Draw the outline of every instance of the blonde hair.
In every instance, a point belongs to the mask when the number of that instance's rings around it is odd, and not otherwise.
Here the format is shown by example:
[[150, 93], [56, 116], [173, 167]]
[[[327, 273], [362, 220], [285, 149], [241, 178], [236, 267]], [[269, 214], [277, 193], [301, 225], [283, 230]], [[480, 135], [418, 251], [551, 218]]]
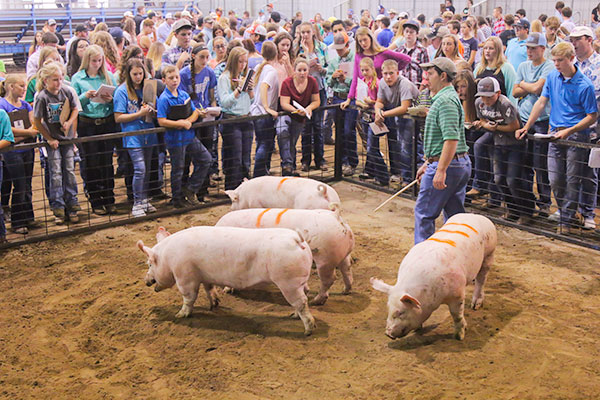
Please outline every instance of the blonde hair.
[[0, 82], [0, 97], [4, 97], [7, 96], [8, 92], [8, 86], [11, 85], [18, 83], [26, 83], [25, 80], [22, 75], [18, 74], [8, 74], [5, 79], [4, 81]]
[[253, 78], [257, 83], [264, 67], [268, 62], [275, 61], [277, 58], [278, 53], [277, 50], [277, 46], [271, 41], [266, 41], [263, 45], [261, 50], [261, 54], [264, 60], [258, 67], [256, 71], [256, 78]]
[[91, 45], [86, 48], [84, 53], [79, 71], [85, 70], [86, 72], [89, 67], [91, 57], [102, 56], [102, 63], [98, 71], [98, 74], [103, 77], [107, 84], [113, 84], [109, 79], [109, 75], [106, 66], [104, 53], [101, 47], [97, 45]]
[[244, 55], [248, 55], [248, 51], [243, 47], [234, 47], [231, 51], [227, 60], [226, 66], [224, 72], [229, 72], [230, 86], [233, 91], [237, 86], [237, 81], [233, 80], [239, 78], [240, 74], [246, 76], [248, 69], [247, 63], [244, 71], [238, 71], [238, 62], [240, 57]]
[[442, 41], [449, 38], [453, 41], [454, 45], [454, 50], [452, 54], [448, 55], [443, 54], [442, 46], [441, 44], [434, 58], [442, 57], [446, 57], [453, 61], [453, 62], [464, 59], [460, 56], [459, 49], [459, 40], [457, 36], [453, 34], [448, 34], [443, 37]]
[[531, 32], [535, 32], [542, 33], [543, 29], [542, 23], [540, 20], [536, 19], [531, 24]]
[[102, 31], [96, 33], [91, 37], [90, 44], [94, 44], [100, 46], [102, 49], [106, 58], [115, 67], [119, 64], [119, 55], [117, 47], [115, 42], [111, 34], [107, 32]]
[[38, 61], [38, 69], [42, 67], [50, 57], [51, 56], [55, 54], [60, 57], [60, 56], [57, 49], [53, 47], [49, 46], [45, 46], [47, 47], [43, 47], [40, 51], [40, 55]]
[[108, 27], [106, 23], [102, 22], [99, 22], [94, 29], [93, 34], [94, 32], [94, 34], [99, 32], [104, 31], [108, 32]]
[[[371, 58], [365, 57], [366, 58], [362, 58], [359, 64], [359, 67], [363, 67], [364, 68], [366, 67], [371, 69], [372, 73], [369, 77], [371, 77], [370, 89], [375, 89], [377, 86], [377, 75], [373, 60]], [[367, 76], [364, 76], [364, 78], [367, 78]]]
[[166, 47], [163, 43], [156, 41], [149, 47], [148, 52], [146, 58], [151, 59], [155, 71], [160, 71], [162, 63], [162, 56], [166, 49]]
[[370, 50], [377, 54], [385, 50], [379, 44], [376, 39], [372, 31], [365, 27], [362, 27], [357, 30], [355, 34], [356, 42], [356, 54], [362, 54], [365, 52], [360, 45], [358, 39], [359, 35], [365, 35], [369, 37], [371, 41], [371, 45], [369, 49]]
[[36, 91], [39, 92], [44, 89], [45, 89], [45, 85], [44, 81], [49, 78], [57, 74], [64, 76], [63, 67], [59, 63], [55, 62], [51, 62], [46, 64], [38, 71], [37, 76], [36, 87]]
[[484, 47], [489, 41], [493, 44], [496, 51], [496, 56], [492, 63], [488, 62], [484, 55], [481, 57], [481, 61], [478, 68], [475, 72], [476, 77], [483, 72], [489, 67], [491, 68], [495, 68], [495, 74], [499, 73], [501, 68], [507, 60], [504, 55], [502, 42], [500, 38], [496, 36], [492, 36], [487, 39], [484, 43]]
[[168, 75], [169, 74], [174, 72], [178, 74], [179, 74], [179, 69], [174, 65], [168, 65], [163, 69], [161, 74], [163, 78], [166, 78]]
[[571, 58], [575, 56], [575, 50], [573, 44], [565, 41], [557, 44], [552, 48], [551, 53], [552, 56], [560, 57]]

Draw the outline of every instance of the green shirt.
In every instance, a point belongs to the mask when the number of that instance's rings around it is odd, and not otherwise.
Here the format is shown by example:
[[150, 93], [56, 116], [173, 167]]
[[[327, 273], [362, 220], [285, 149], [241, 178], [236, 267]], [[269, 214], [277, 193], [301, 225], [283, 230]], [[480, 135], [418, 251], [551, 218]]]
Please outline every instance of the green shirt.
[[106, 81], [101, 75], [97, 75], [94, 77], [89, 77], [85, 70], [81, 70], [72, 76], [71, 85], [75, 90], [81, 103], [82, 110], [79, 114], [89, 118], [103, 118], [107, 117], [113, 113], [113, 102], [107, 103], [100, 103], [89, 101], [91, 100], [84, 95], [90, 90], [98, 90], [103, 83], [112, 86], [118, 86], [113, 74], [107, 71], [108, 77]]
[[425, 124], [424, 141], [424, 153], [426, 158], [441, 155], [444, 141], [449, 140], [458, 140], [456, 153], [463, 153], [468, 151], [468, 147], [465, 140], [464, 121], [464, 114], [460, 100], [457, 93], [451, 84], [438, 92], [432, 99], [432, 105], [428, 113]]
[[332, 76], [335, 71], [338, 70], [341, 63], [349, 63], [354, 66], [355, 50], [351, 47], [347, 56], [343, 57], [335, 56], [330, 62], [327, 69], [327, 83], [330, 88], [335, 92], [343, 93], [348, 94], [352, 83], [352, 74], [347, 74], [345, 81], [342, 83], [337, 79], [333, 79]]

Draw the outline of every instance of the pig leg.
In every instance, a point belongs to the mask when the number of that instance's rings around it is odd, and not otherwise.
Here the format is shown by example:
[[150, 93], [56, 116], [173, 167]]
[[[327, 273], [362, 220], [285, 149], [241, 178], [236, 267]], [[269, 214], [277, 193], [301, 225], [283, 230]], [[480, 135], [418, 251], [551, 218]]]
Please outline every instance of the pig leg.
[[303, 289], [304, 285], [294, 289], [285, 289], [277, 285], [285, 298], [295, 311], [294, 315], [297, 315], [303, 322], [305, 329], [304, 335], [308, 336], [311, 335], [313, 330], [316, 326], [314, 319], [308, 307], [308, 301]]
[[196, 298], [197, 299], [200, 282], [193, 283], [187, 282], [185, 284], [177, 282], [177, 286], [183, 298], [183, 305], [180, 311], [176, 314], [175, 318], [185, 318], [191, 315]]
[[484, 298], [484, 292], [483, 288], [486, 281], [487, 275], [493, 262], [493, 253], [484, 258], [481, 269], [480, 270], [476, 277], [474, 290], [471, 305], [471, 309], [475, 310], [479, 309], [483, 304]]
[[207, 284], [203, 284], [203, 286], [207, 295], [210, 307], [209, 308], [211, 311], [218, 307], [220, 300], [218, 296], [217, 290], [215, 286]]
[[321, 286], [318, 294], [310, 303], [310, 305], [323, 305], [327, 300], [329, 296], [328, 291], [334, 282], [335, 280], [335, 268], [330, 266], [318, 266], [317, 270], [321, 282]]
[[462, 296], [448, 303], [449, 310], [452, 316], [454, 321], [455, 329], [454, 337], [459, 340], [463, 340], [464, 338], [467, 324], [464, 318], [464, 292]]
[[353, 282], [353, 277], [351, 267], [351, 257], [349, 254], [342, 262], [338, 267], [339, 267], [345, 286], [342, 294], [346, 295], [351, 293], [352, 286]]

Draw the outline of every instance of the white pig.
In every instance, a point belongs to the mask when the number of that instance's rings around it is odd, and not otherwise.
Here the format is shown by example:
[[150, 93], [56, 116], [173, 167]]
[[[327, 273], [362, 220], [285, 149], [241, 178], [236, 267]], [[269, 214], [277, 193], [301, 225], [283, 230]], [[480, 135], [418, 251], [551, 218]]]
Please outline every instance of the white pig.
[[371, 278], [372, 288], [388, 294], [388, 315], [385, 335], [393, 339], [404, 336], [413, 330], [418, 329], [441, 304], [447, 304], [455, 324], [455, 338], [463, 340], [467, 324], [464, 318], [465, 286], [475, 280], [475, 286], [471, 306], [475, 310], [482, 306], [484, 298], [483, 286], [492, 263], [497, 240], [496, 230], [492, 222], [487, 218], [479, 215], [462, 213], [452, 216], [442, 227], [428, 239], [414, 246], [404, 258], [399, 268], [396, 285], [391, 286], [376, 278]]
[[310, 305], [323, 305], [329, 296], [328, 291], [335, 280], [335, 268], [339, 268], [345, 284], [344, 294], [349, 294], [352, 287], [351, 256], [350, 254], [354, 246], [354, 237], [351, 229], [341, 217], [339, 204], [333, 202], [330, 206], [332, 211], [326, 210], [283, 209], [279, 208], [252, 209], [233, 211], [225, 215], [217, 222], [216, 226], [231, 226], [249, 228], [271, 228], [275, 227], [295, 229], [300, 230], [311, 249], [321, 283], [321, 287], [317, 296], [311, 301]]
[[272, 207], [302, 209], [329, 209], [329, 203], [340, 203], [339, 196], [333, 188], [326, 184], [312, 179], [296, 177], [285, 177], [264, 176], [245, 181], [234, 190], [225, 191], [232, 201], [231, 211], [252, 208], [267, 208]]
[[219, 303], [212, 289], [213, 285], [244, 289], [267, 283], [275, 284], [303, 322], [306, 335], [310, 335], [315, 327], [314, 319], [309, 310], [304, 289], [310, 274], [312, 263], [312, 255], [309, 247], [300, 234], [292, 230], [279, 228], [267, 229], [249, 229], [230, 227], [213, 227], [201, 226], [183, 230], [171, 235], [163, 229], [159, 229], [157, 236], [158, 242], [153, 248], [146, 247], [140, 239], [136, 245], [147, 255], [149, 268], [145, 280], [147, 286], [155, 285], [155, 291], [160, 291], [176, 285], [183, 297], [183, 305], [176, 318], [188, 317], [191, 313], [200, 285], [204, 286], [212, 309]]

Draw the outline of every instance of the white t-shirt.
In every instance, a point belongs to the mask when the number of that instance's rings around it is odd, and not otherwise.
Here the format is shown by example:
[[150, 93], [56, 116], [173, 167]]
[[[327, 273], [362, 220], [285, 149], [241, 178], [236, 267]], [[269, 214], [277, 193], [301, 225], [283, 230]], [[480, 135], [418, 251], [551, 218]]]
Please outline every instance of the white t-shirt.
[[278, 110], [279, 90], [279, 81], [277, 72], [273, 66], [266, 64], [263, 68], [260, 75], [259, 80], [255, 88], [255, 92], [254, 101], [250, 108], [251, 115], [257, 115], [266, 114], [266, 111], [262, 104], [261, 97], [261, 87], [263, 83], [268, 84], [267, 96], [267, 100], [270, 108], [274, 110]]

